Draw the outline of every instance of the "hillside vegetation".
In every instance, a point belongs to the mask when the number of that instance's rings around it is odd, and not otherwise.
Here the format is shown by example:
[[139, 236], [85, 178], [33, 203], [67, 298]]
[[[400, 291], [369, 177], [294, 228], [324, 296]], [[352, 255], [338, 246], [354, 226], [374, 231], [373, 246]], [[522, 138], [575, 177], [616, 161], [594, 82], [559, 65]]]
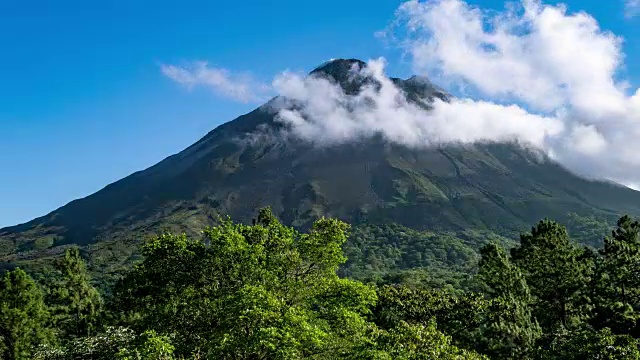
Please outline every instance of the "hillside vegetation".
[[[55, 265], [29, 274], [18, 268], [5, 273], [0, 286], [0, 354], [6, 360], [45, 359], [640, 359], [640, 280], [640, 224], [628, 217], [620, 218], [614, 231], [604, 238], [599, 251], [572, 241], [566, 228], [550, 220], [542, 220], [520, 238], [519, 244], [496, 237], [482, 246], [475, 273], [464, 281], [442, 287], [437, 273], [425, 272], [426, 278], [401, 274], [404, 269], [425, 267], [444, 268], [469, 261], [475, 254], [465, 250], [465, 242], [475, 235], [447, 238], [454, 246], [442, 245], [433, 233], [408, 230], [395, 225], [359, 228], [358, 242], [347, 242], [351, 227], [337, 219], [320, 219], [305, 233], [283, 225], [268, 209], [263, 209], [252, 226], [225, 220], [196, 238], [165, 233], [145, 241], [137, 265], [121, 273], [105, 292], [96, 291], [78, 247], [69, 247]], [[401, 255], [395, 250], [412, 248]]]

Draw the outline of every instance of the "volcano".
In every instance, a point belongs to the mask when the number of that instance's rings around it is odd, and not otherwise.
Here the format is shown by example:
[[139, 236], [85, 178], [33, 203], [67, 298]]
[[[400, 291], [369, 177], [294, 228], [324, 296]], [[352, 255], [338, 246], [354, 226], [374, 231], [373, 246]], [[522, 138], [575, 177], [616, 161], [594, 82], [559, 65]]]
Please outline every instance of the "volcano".
[[[284, 223], [300, 228], [308, 227], [315, 219], [324, 216], [336, 217], [354, 224], [394, 223], [417, 230], [452, 231], [479, 229], [507, 235], [528, 229], [532, 224], [545, 217], [565, 221], [569, 213], [613, 219], [622, 214], [640, 214], [640, 192], [610, 182], [586, 180], [539, 154], [515, 143], [494, 143], [414, 148], [392, 143], [377, 135], [351, 142], [319, 147], [304, 141], [276, 136], [286, 125], [279, 121], [272, 105], [275, 100], [216, 128], [193, 145], [149, 168], [126, 177], [89, 196], [74, 201], [44, 216], [20, 225], [0, 229], [0, 256], [7, 261], [24, 255], [50, 252], [69, 244], [85, 246], [107, 241], [124, 241], [167, 230], [196, 234], [206, 226], [214, 224], [220, 215], [250, 223], [260, 207], [269, 206]], [[354, 59], [339, 59], [325, 63], [311, 72], [308, 76], [323, 77], [341, 86], [346, 94], [356, 93], [374, 80], [365, 76], [353, 76], [353, 67], [366, 67], [367, 63]], [[391, 79], [408, 99], [449, 100], [451, 96], [425, 78], [415, 76], [408, 79]]]

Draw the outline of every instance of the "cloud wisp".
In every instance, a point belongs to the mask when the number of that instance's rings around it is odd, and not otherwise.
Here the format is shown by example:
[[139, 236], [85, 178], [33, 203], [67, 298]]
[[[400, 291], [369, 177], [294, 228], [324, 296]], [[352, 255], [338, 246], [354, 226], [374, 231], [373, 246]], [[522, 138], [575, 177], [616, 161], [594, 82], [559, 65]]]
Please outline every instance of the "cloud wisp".
[[250, 75], [246, 74], [235, 74], [225, 69], [209, 66], [207, 62], [199, 61], [201, 62], [194, 62], [186, 66], [169, 65], [161, 64], [161, 70], [163, 74], [174, 81], [191, 89], [197, 86], [202, 86], [210, 88], [219, 95], [238, 101], [245, 103], [258, 103], [267, 100], [271, 92], [271, 87], [256, 80]]
[[628, 18], [632, 18], [640, 15], [640, 0], [625, 0], [625, 16]]

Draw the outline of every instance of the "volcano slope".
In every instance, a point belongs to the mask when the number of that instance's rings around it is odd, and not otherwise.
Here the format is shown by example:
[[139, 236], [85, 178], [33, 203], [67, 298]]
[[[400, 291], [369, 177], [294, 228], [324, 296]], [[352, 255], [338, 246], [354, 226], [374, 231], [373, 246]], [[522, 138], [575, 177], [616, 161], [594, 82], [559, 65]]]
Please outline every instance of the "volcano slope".
[[[147, 235], [167, 230], [196, 234], [206, 226], [214, 225], [220, 215], [249, 223], [260, 207], [269, 206], [284, 223], [303, 229], [320, 216], [336, 217], [354, 224], [358, 239], [351, 243], [352, 263], [389, 270], [398, 267], [412, 268], [436, 260], [446, 265], [452, 257], [473, 258], [472, 251], [484, 242], [500, 236], [511, 237], [545, 217], [568, 223], [597, 224], [583, 232], [596, 234], [594, 242], [605, 231], [608, 224], [622, 214], [640, 215], [640, 193], [617, 184], [581, 178], [536, 152], [514, 143], [502, 143], [413, 148], [391, 143], [375, 136], [347, 143], [319, 146], [289, 137], [278, 136], [286, 127], [277, 117], [273, 104], [277, 99], [216, 128], [193, 145], [153, 166], [124, 178], [85, 198], [76, 200], [44, 216], [21, 225], [0, 229], [0, 259], [10, 264], [53, 256], [68, 244], [77, 244], [85, 249], [104, 270], [109, 264], [131, 261], [136, 243]], [[347, 94], [356, 92], [371, 79], [351, 77], [350, 70], [354, 65], [367, 66], [358, 60], [334, 60], [314, 70], [309, 76], [323, 77], [340, 85]], [[448, 99], [449, 95], [425, 79], [413, 77], [406, 80], [392, 79], [409, 99]], [[407, 258], [410, 252], [425, 251], [432, 251], [412, 266]], [[446, 234], [446, 241], [435, 234]], [[370, 265], [378, 261], [386, 265]], [[416, 248], [416, 242], [426, 243]]]

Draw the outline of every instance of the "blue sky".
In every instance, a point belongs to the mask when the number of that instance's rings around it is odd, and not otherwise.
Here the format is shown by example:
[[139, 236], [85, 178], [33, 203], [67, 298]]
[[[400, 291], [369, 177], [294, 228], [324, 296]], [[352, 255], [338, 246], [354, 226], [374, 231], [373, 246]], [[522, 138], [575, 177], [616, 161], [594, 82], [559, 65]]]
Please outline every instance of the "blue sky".
[[[407, 76], [412, 72], [410, 63], [398, 48], [384, 43], [373, 35], [391, 21], [400, 1], [351, 0], [314, 2], [302, 1], [156, 1], [152, 3], [140, 1], [8, 1], [0, 3], [0, 201], [0, 227], [20, 223], [45, 214], [74, 199], [86, 196], [131, 173], [145, 168], [186, 147], [218, 125], [254, 108], [256, 104], [236, 103], [202, 88], [188, 91], [162, 74], [161, 65], [203, 59], [213, 65], [236, 71], [249, 71], [259, 81], [270, 82], [274, 75], [284, 70], [308, 71], [326, 59], [338, 57], [375, 58], [383, 55], [388, 61], [387, 72], [395, 76]], [[624, 1], [583, 1], [566, 1], [570, 10], [584, 10], [594, 16], [603, 28], [625, 38], [626, 78], [635, 84], [640, 83], [640, 62], [639, 17], [625, 16]], [[503, 1], [469, 1], [485, 8], [503, 9]]]

